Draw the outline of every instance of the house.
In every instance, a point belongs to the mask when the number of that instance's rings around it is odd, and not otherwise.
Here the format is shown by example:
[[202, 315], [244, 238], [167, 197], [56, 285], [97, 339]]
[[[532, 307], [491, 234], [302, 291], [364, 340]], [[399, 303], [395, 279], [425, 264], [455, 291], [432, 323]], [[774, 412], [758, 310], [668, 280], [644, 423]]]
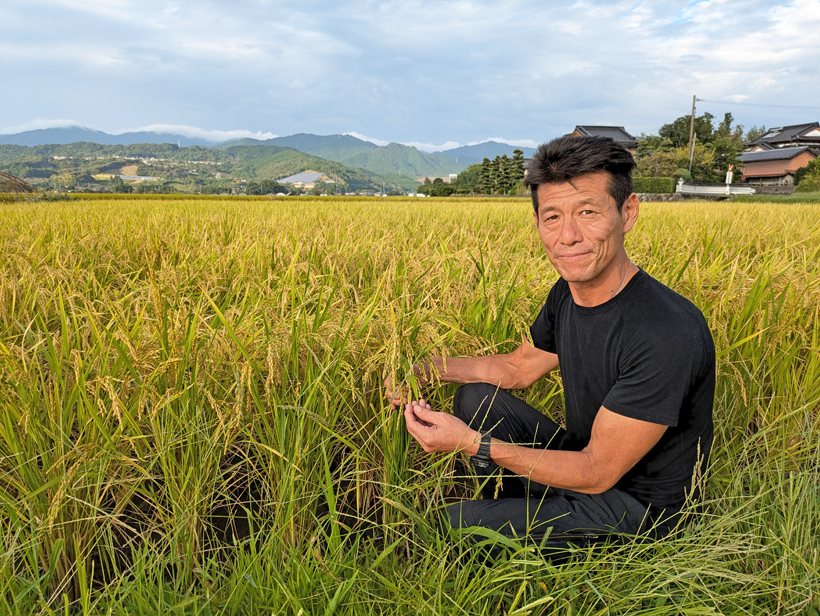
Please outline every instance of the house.
[[760, 185], [765, 184], [790, 185], [794, 183], [794, 175], [797, 169], [805, 166], [820, 155], [820, 122], [811, 122], [802, 124], [773, 128], [753, 140], [746, 143], [747, 150], [739, 157], [744, 166], [739, 169], [743, 174], [743, 181]]
[[576, 125], [574, 131], [564, 136], [576, 137], [587, 136], [596, 136], [609, 137], [627, 149], [634, 157], [637, 153], [638, 139], [629, 133], [621, 126], [588, 126]]
[[794, 175], [797, 170], [817, 158], [819, 150], [804, 146], [780, 147], [768, 149], [757, 149], [745, 152], [739, 157], [742, 163], [743, 181], [754, 184], [763, 184], [790, 185], [794, 183]]
[[779, 148], [789, 148], [805, 146], [820, 148], [820, 123], [814, 122], [804, 124], [794, 125], [769, 129], [766, 133], [745, 144], [748, 152], [768, 150]]

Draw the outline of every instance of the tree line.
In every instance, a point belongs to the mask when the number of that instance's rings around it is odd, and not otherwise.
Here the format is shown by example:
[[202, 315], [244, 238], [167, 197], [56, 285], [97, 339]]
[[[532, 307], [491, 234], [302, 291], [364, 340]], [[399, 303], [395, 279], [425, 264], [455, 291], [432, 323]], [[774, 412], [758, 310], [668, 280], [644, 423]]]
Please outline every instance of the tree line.
[[[723, 182], [730, 165], [736, 167], [742, 163], [739, 158], [745, 147], [744, 143], [752, 140], [766, 132], [765, 127], [753, 127], [745, 133], [743, 125], [735, 125], [732, 113], [726, 113], [723, 119], [716, 124], [714, 116], [707, 112], [694, 118], [694, 149], [691, 164], [689, 158], [689, 140], [691, 116], [682, 116], [660, 128], [657, 135], [640, 135], [636, 159], [637, 168], [635, 174], [644, 177], [667, 177], [694, 182]], [[740, 182], [741, 176], [736, 173], [732, 180]]]
[[[731, 113], [726, 113], [719, 122], [711, 113], [706, 112], [694, 118], [694, 144], [691, 164], [689, 156], [690, 115], [682, 116], [667, 124], [662, 125], [657, 134], [640, 134], [637, 151], [635, 176], [645, 178], [670, 178], [676, 181], [681, 178], [689, 182], [723, 182], [730, 167], [736, 168], [741, 164], [740, 157], [747, 143], [766, 133], [766, 126], [753, 126], [747, 132], [741, 124], [736, 124]], [[512, 158], [501, 156], [492, 160], [485, 158], [482, 163], [469, 166], [447, 185], [442, 179], [426, 180], [417, 191], [433, 196], [448, 196], [452, 194], [472, 194], [495, 195], [526, 194], [523, 184], [524, 160], [522, 150], [515, 150]], [[820, 159], [798, 171], [794, 180], [800, 190], [820, 190]], [[741, 182], [742, 174], [734, 172], [733, 182]]]
[[[637, 152], [635, 176], [644, 177], [682, 179], [692, 182], [722, 182], [730, 165], [738, 166], [745, 143], [765, 133], [766, 127], [753, 127], [745, 132], [743, 125], [736, 125], [732, 113], [726, 113], [721, 121], [716, 122], [716, 117], [707, 112], [694, 118], [694, 155], [690, 166], [688, 149], [691, 115], [682, 116], [667, 124], [662, 125], [657, 134], [640, 136]], [[512, 158], [501, 156], [492, 160], [485, 158], [482, 163], [469, 166], [449, 184], [438, 179], [433, 181], [426, 180], [417, 191], [432, 196], [448, 196], [452, 194], [473, 194], [496, 195], [523, 194], [524, 159], [522, 150], [515, 150]], [[733, 181], [740, 181], [742, 174], [734, 173]]]
[[522, 150], [514, 149], [512, 158], [505, 155], [497, 156], [492, 160], [485, 157], [481, 163], [470, 165], [448, 184], [441, 178], [425, 178], [424, 182], [418, 187], [417, 192], [431, 196], [449, 196], [455, 194], [513, 195], [526, 193], [523, 184], [525, 159]]

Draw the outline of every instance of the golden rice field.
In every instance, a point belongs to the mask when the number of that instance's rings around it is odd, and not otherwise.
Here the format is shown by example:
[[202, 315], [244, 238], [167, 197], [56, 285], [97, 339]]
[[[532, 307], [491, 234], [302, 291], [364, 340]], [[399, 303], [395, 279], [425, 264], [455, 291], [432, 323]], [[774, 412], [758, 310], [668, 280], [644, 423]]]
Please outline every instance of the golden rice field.
[[[475, 496], [476, 486], [456, 456], [427, 456], [405, 435], [402, 416], [386, 407], [380, 385], [387, 374], [406, 375], [410, 364], [428, 353], [455, 355], [498, 352], [516, 347], [556, 278], [538, 243], [527, 199], [190, 199], [105, 199], [0, 205], [0, 614], [26, 614], [520, 614], [765, 614], [818, 616], [820, 604], [820, 205], [725, 203], [646, 204], [626, 246], [634, 262], [699, 305], [708, 318], [719, 353], [715, 443], [703, 511], [667, 540], [578, 548], [569, 562], [553, 562], [530, 547], [508, 541], [497, 559], [457, 537], [443, 538], [435, 531], [435, 511], [447, 500]], [[521, 393], [548, 414], [560, 409], [560, 381], [554, 376]], [[455, 387], [424, 392], [436, 408], [449, 406]]]

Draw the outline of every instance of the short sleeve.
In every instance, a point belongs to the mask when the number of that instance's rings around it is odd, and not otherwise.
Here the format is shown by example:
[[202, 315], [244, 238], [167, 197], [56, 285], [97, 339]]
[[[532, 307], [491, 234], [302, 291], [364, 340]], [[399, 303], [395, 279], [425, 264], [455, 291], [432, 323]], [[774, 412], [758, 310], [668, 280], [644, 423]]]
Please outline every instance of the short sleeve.
[[677, 426], [686, 395], [691, 383], [696, 358], [703, 354], [699, 338], [680, 332], [669, 333], [658, 339], [665, 339], [663, 344], [649, 340], [634, 340], [619, 360], [619, 378], [601, 404], [610, 411], [629, 417], [671, 427]]
[[569, 292], [568, 284], [562, 279], [561, 279], [552, 287], [544, 305], [530, 328], [530, 333], [534, 347], [550, 353], [557, 354], [556, 329], [556, 315], [565, 295]]

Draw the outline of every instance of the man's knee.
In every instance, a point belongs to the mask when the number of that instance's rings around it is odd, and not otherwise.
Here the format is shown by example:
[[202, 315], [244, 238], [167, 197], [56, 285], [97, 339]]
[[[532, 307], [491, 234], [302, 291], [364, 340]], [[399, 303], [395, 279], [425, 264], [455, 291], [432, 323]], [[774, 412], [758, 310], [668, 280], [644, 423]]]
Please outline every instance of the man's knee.
[[473, 383], [461, 386], [455, 394], [453, 407], [454, 415], [474, 429], [480, 429], [483, 425], [495, 397], [500, 390], [497, 386], [486, 383]]
[[472, 511], [475, 502], [482, 502], [476, 501], [465, 500], [448, 505], [443, 511], [440, 520], [442, 530], [447, 531], [452, 529], [456, 530], [475, 526], [475, 523]]

